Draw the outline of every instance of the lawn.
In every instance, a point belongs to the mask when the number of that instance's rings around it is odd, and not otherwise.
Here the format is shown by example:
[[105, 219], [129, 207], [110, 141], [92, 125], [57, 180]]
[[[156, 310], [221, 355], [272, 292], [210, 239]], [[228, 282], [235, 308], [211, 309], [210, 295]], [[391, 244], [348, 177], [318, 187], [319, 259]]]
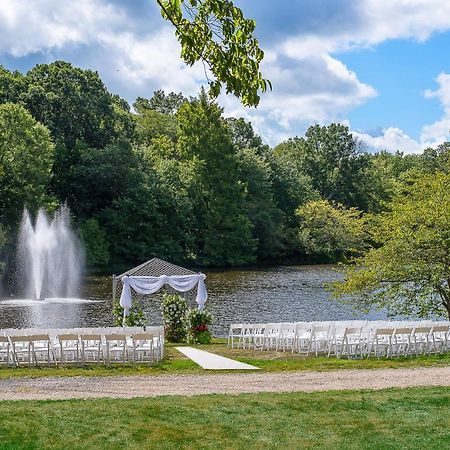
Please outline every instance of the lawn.
[[146, 449], [258, 449], [273, 448], [296, 449], [305, 448], [360, 449], [439, 449], [450, 448], [450, 390], [443, 388], [413, 388], [403, 390], [324, 392], [308, 394], [304, 393], [221, 395], [206, 395], [194, 397], [165, 397], [124, 400], [112, 399], [56, 401], [24, 401], [0, 403], [0, 449]]
[[[215, 340], [214, 344], [201, 346], [199, 348], [244, 362], [260, 368], [265, 372], [282, 371], [323, 371], [343, 369], [365, 369], [413, 367], [450, 366], [450, 354], [395, 358], [376, 358], [349, 360], [345, 358], [339, 359], [333, 357], [313, 356], [307, 357], [289, 352], [283, 352], [235, 349], [228, 349], [224, 340]], [[166, 348], [166, 356], [164, 360], [154, 367], [142, 366], [122, 365], [107, 367], [101, 364], [87, 367], [70, 367], [8, 368], [0, 368], [0, 378], [18, 377], [61, 376], [96, 376], [119, 375], [153, 375], [199, 373], [205, 373], [197, 365], [175, 349], [175, 344], [168, 344]]]

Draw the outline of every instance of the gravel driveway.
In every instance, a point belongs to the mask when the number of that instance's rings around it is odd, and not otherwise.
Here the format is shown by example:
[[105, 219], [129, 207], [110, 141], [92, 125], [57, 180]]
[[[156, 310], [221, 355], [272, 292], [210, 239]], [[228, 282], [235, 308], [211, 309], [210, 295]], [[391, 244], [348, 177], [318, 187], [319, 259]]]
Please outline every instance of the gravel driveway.
[[115, 398], [149, 397], [167, 395], [195, 395], [216, 393], [238, 394], [240, 393], [314, 391], [361, 389], [381, 389], [391, 387], [434, 386], [450, 386], [450, 367], [437, 367], [433, 368], [353, 370], [339, 370], [327, 372], [289, 372], [267, 373], [235, 373], [192, 375], [138, 376], [90, 377], [13, 378], [0, 380], [0, 400], [20, 400], [90, 398], [110, 397]]

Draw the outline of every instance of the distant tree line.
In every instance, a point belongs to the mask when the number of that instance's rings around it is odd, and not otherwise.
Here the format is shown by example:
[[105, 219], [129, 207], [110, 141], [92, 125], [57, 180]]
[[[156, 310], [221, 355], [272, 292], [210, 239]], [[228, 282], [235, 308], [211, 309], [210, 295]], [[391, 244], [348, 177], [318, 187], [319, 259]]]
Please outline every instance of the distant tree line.
[[71, 209], [74, 224], [85, 245], [88, 265], [91, 271], [115, 271], [157, 256], [178, 263], [205, 266], [232, 266], [271, 262], [334, 262], [363, 254], [369, 245], [379, 245], [364, 226], [368, 218], [388, 211], [390, 203], [417, 177], [448, 172], [450, 165], [449, 143], [426, 151], [421, 155], [392, 154], [387, 152], [370, 154], [344, 125], [311, 126], [303, 137], [292, 138], [272, 148], [264, 144], [250, 123], [241, 118], [224, 118], [221, 108], [202, 91], [196, 98], [186, 98], [181, 94], [156, 91], [151, 98], [137, 98], [132, 107], [124, 100], [108, 91], [96, 72], [76, 68], [65, 61], [36, 65], [26, 75], [0, 67], [0, 259], [6, 267], [13, 260], [15, 236], [24, 206], [35, 212], [40, 205], [51, 211], [66, 202]]

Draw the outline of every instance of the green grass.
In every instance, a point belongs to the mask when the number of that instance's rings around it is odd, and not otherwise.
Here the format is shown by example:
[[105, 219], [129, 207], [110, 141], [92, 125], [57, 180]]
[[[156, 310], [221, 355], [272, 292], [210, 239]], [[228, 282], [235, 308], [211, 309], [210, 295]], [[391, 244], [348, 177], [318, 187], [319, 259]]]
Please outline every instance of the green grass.
[[[213, 344], [200, 346], [198, 348], [232, 358], [256, 366], [266, 372], [285, 371], [325, 371], [343, 369], [363, 369], [421, 367], [450, 366], [450, 354], [395, 358], [343, 359], [312, 356], [308, 357], [289, 352], [283, 352], [235, 349], [227, 349], [224, 340], [215, 340]], [[186, 374], [190, 373], [195, 374], [205, 373], [205, 371], [174, 348], [177, 344], [167, 344], [166, 349], [166, 357], [160, 364], [153, 366], [114, 365], [107, 367], [102, 364], [85, 367], [42, 367], [0, 368], [0, 378], [21, 377], [64, 376], [97, 376], [130, 375], [143, 375]], [[221, 371], [210, 371], [207, 373], [217, 373]]]
[[238, 396], [218, 395], [207, 395], [192, 397], [165, 397], [124, 400], [110, 399], [55, 401], [0, 402], [0, 449], [180, 449], [267, 449], [272, 448], [295, 449], [321, 448], [328, 449], [439, 449], [450, 448], [450, 390], [445, 388], [412, 388], [403, 390], [323, 392], [318, 393], [244, 394]]

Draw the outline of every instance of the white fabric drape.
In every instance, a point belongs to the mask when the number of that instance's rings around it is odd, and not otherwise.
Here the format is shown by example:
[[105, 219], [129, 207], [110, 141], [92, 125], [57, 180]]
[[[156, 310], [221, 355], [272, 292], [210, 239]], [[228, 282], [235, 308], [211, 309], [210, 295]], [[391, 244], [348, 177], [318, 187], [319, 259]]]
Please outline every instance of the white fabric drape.
[[158, 277], [142, 276], [126, 276], [122, 278], [123, 286], [120, 300], [120, 304], [124, 310], [124, 316], [128, 315], [132, 302], [131, 287], [139, 294], [151, 294], [157, 292], [163, 285], [167, 284], [176, 290], [182, 292], [186, 292], [197, 286], [197, 292], [196, 301], [198, 305], [198, 309], [202, 310], [207, 299], [207, 293], [204, 281], [207, 277], [202, 273], [192, 275], [172, 276], [162, 275]]

